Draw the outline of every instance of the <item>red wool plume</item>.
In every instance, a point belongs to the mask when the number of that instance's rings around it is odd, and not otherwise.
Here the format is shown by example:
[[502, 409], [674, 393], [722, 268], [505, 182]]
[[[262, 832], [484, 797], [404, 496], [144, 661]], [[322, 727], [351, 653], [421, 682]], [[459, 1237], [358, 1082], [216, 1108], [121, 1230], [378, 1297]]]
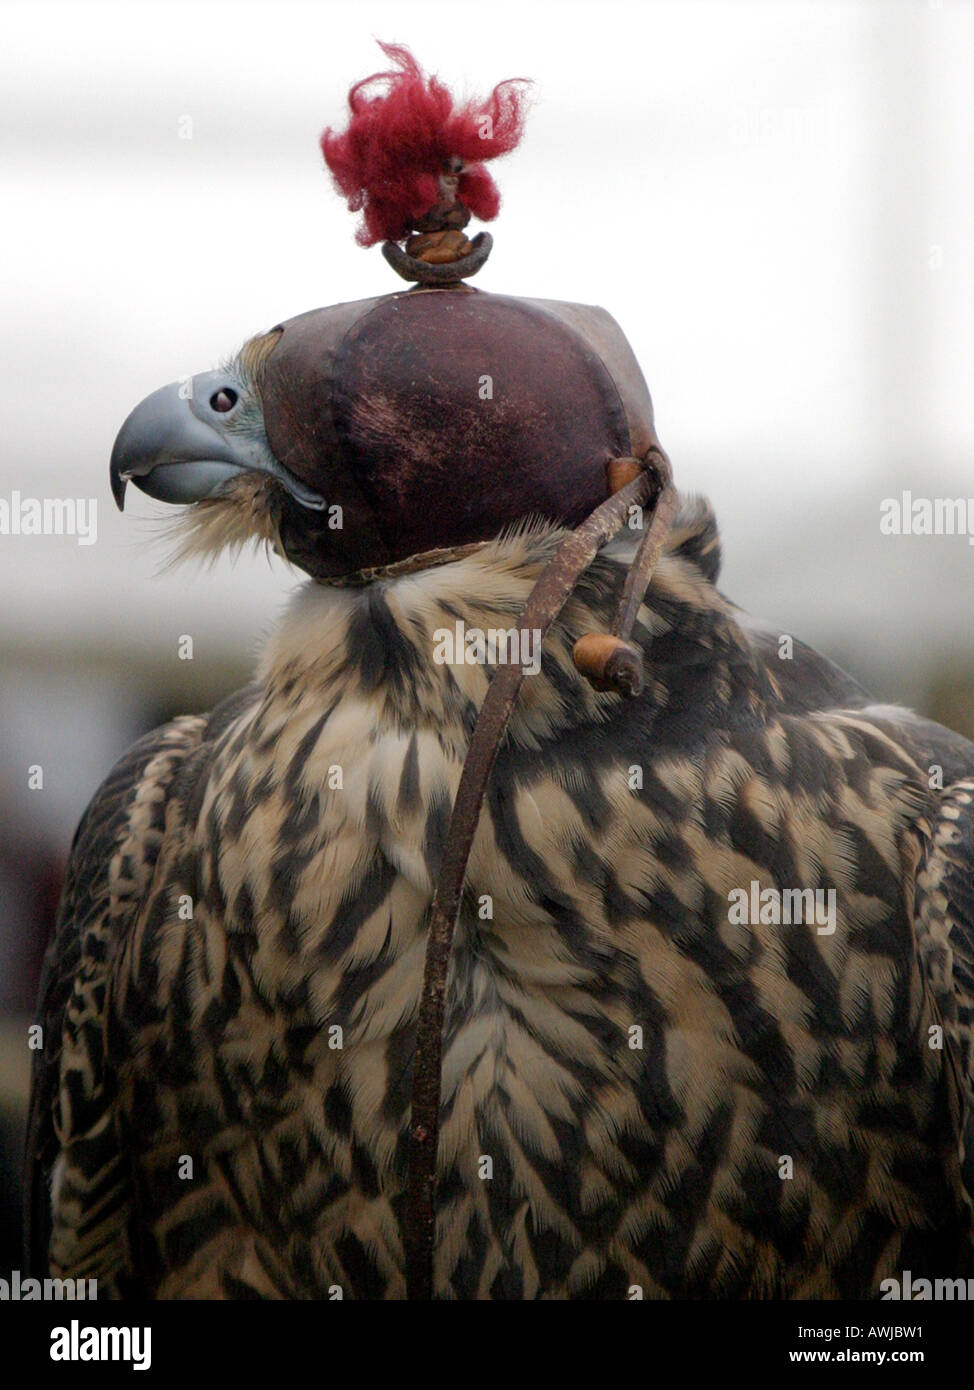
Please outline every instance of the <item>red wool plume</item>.
[[319, 142], [327, 165], [350, 210], [364, 214], [355, 239], [365, 247], [384, 240], [400, 241], [442, 196], [438, 179], [452, 156], [464, 161], [457, 189], [457, 200], [481, 221], [493, 220], [499, 209], [500, 193], [482, 162], [511, 151], [520, 141], [525, 117], [524, 79], [510, 79], [497, 85], [486, 101], [456, 106], [449, 90], [434, 77], [427, 77], [406, 47], [383, 43], [379, 45], [396, 66], [358, 82], [350, 89], [348, 100], [351, 115], [347, 129], [342, 134], [326, 128]]

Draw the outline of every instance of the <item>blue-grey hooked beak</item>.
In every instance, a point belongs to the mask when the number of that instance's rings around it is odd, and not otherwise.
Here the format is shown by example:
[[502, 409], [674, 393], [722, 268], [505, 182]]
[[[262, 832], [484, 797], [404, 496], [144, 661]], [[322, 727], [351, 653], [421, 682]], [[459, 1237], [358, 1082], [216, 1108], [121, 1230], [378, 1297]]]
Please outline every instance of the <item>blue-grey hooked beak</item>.
[[[327, 502], [286, 470], [273, 456], [262, 431], [228, 427], [226, 400], [237, 395], [223, 385], [226, 378], [216, 371], [192, 378], [192, 394], [187, 394], [184, 383], [175, 382], [152, 393], [129, 414], [116, 438], [110, 461], [111, 491], [121, 511], [129, 479], [149, 496], [166, 502], [186, 504], [214, 497], [230, 479], [246, 471], [262, 472], [275, 478], [305, 507], [322, 511]], [[222, 397], [221, 404], [214, 408], [213, 402]]]

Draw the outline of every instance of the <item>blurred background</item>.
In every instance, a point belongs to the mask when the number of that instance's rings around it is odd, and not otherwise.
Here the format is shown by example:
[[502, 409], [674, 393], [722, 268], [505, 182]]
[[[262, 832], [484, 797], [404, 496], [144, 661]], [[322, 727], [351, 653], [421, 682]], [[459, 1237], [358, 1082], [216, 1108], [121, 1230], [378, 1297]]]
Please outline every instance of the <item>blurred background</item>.
[[[175, 0], [115, 3], [0, 3], [2, 284], [0, 497], [95, 498], [97, 537], [0, 535], [0, 1277], [19, 1265], [19, 1169], [29, 1056], [25, 1033], [75, 823], [113, 761], [139, 734], [176, 713], [203, 710], [243, 680], [297, 575], [258, 556], [165, 572], [164, 508], [132, 490], [124, 518], [113, 507], [106, 469], [114, 435], [130, 408], [158, 385], [217, 365], [250, 335], [309, 308], [396, 289], [381, 255], [353, 244], [354, 223], [323, 173], [316, 140], [323, 125], [343, 123], [348, 83], [384, 65], [375, 38], [409, 43], [426, 68], [477, 94], [509, 75], [535, 78], [535, 105], [521, 149], [494, 167], [505, 200], [483, 289], [604, 304], [628, 333], [655, 397], [658, 427], [682, 489], [709, 494], [723, 527], [726, 594], [839, 661], [885, 699], [907, 703], [974, 737], [974, 551], [965, 536], [883, 536], [878, 522], [885, 497], [972, 497], [974, 326], [974, 5], [963, 0], [562, 0], [488, 4]], [[181, 636], [193, 636], [193, 661], [178, 658]]]

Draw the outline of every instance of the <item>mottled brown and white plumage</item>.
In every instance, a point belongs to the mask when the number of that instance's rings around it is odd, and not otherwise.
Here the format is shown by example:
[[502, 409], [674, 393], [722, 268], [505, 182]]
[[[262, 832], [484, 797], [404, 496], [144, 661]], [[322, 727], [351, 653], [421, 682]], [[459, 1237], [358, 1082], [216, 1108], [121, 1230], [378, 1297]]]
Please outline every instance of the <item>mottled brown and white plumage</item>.
[[[450, 966], [445, 1035], [434, 1285], [437, 1297], [469, 1299], [679, 1297], [874, 1298], [886, 1276], [962, 1277], [972, 1272], [971, 1015], [974, 992], [974, 745], [903, 710], [874, 705], [858, 684], [801, 644], [782, 661], [777, 637], [719, 594], [717, 529], [706, 503], [684, 501], [635, 627], [649, 679], [638, 700], [594, 691], [572, 665], [572, 642], [607, 625], [634, 541], [612, 541], [588, 570], [545, 643], [541, 674], [526, 679], [481, 814]], [[207, 717], [182, 718], [144, 738], [112, 772], [80, 824], [41, 998], [46, 1050], [37, 1070], [32, 1130], [34, 1262], [59, 1274], [98, 1277], [100, 1294], [220, 1298], [404, 1297], [403, 1216], [410, 1089], [427, 911], [469, 737], [491, 668], [430, 660], [437, 628], [510, 628], [562, 532], [555, 524], [524, 525], [454, 562], [352, 588], [308, 582], [272, 637], [254, 682]], [[730, 921], [728, 894], [755, 881], [763, 887], [836, 889], [836, 930]]]

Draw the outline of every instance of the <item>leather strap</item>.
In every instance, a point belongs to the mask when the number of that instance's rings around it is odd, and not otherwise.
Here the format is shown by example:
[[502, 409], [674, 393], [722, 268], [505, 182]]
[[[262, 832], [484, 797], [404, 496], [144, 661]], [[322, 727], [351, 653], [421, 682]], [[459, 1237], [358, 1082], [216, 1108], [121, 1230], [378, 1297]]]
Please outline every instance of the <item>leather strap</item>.
[[[409, 1142], [407, 1206], [405, 1232], [407, 1299], [427, 1301], [433, 1297], [434, 1205], [447, 968], [471, 849], [489, 778], [524, 678], [521, 665], [501, 665], [492, 677], [473, 732], [461, 776], [446, 839], [443, 858], [429, 914], [425, 966], [418, 1021]], [[529, 596], [518, 622], [521, 629], [541, 631], [542, 640], [601, 546], [623, 527], [631, 506], [653, 504], [653, 514], [626, 579], [613, 624], [613, 635], [626, 644], [672, 520], [676, 499], [669, 462], [662, 450], [654, 446], [641, 462], [639, 474], [598, 507], [560, 545]], [[617, 688], [628, 694], [639, 693], [624, 675]]]

